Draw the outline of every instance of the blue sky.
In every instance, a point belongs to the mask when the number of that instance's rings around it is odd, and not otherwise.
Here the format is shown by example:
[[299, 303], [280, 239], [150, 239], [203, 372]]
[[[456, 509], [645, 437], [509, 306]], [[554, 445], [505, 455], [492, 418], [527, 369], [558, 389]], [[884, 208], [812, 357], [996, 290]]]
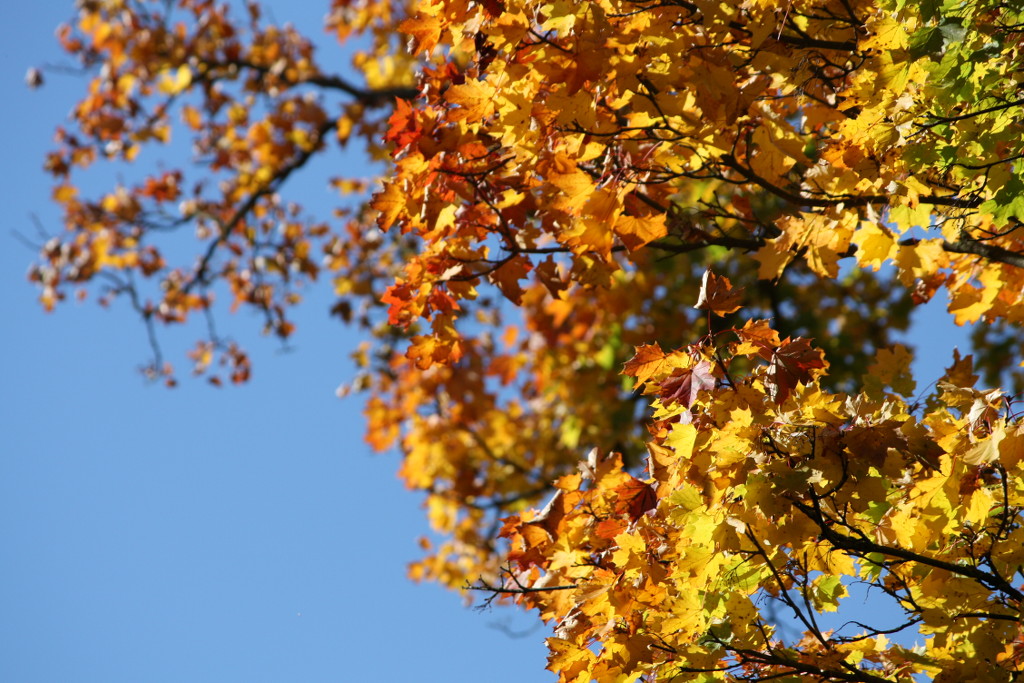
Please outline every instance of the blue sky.
[[[460, 595], [405, 580], [405, 564], [419, 555], [416, 540], [426, 529], [419, 498], [405, 490], [395, 476], [398, 455], [372, 456], [363, 444], [359, 397], [341, 402], [333, 391], [353, 374], [347, 356], [359, 340], [326, 315], [330, 295], [320, 290], [298, 314], [299, 337], [289, 354], [254, 334], [260, 323], [242, 316], [225, 321], [255, 356], [254, 381], [247, 387], [218, 390], [187, 380], [173, 391], [145, 383], [135, 370], [148, 354], [143, 327], [123, 306], [104, 311], [92, 303], [64, 305], [55, 315], [43, 314], [24, 275], [34, 255], [11, 234], [33, 235], [33, 214], [53, 232], [60, 228], [41, 163], [56, 124], [61, 123], [85, 83], [72, 76], [48, 75], [44, 88], [30, 92], [23, 84], [26, 68], [60, 60], [53, 29], [72, 16], [72, 2], [0, 3], [3, 170], [4, 219], [0, 233], [0, 301], [5, 333], [0, 336], [0, 420], [5, 436], [0, 453], [0, 680], [13, 682], [308, 681], [546, 681], [544, 635], [529, 616], [502, 609], [484, 613], [463, 608]], [[961, 332], [939, 324], [942, 314], [934, 306], [925, 314], [920, 388], [938, 376]], [[322, 5], [310, 1], [296, 17], [279, 8], [276, 16], [315, 33]], [[313, 187], [309, 195], [330, 207], [327, 188]], [[170, 359], [185, 366], [173, 345]], [[507, 631], [530, 633], [515, 639]]]
[[[35, 255], [11, 235], [14, 230], [33, 237], [32, 214], [54, 233], [59, 227], [41, 164], [55, 125], [61, 123], [85, 83], [73, 76], [48, 74], [44, 88], [30, 92], [23, 82], [26, 68], [60, 60], [53, 29], [74, 15], [71, 1], [0, 4], [3, 168], [4, 219], [0, 231], [0, 303], [4, 318], [0, 340], [0, 419], [5, 437], [0, 452], [0, 680], [14, 683], [207, 681], [211, 682], [413, 680], [428, 682], [554, 680], [544, 669], [543, 630], [515, 639], [495, 625], [521, 632], [535, 626], [530, 616], [500, 609], [482, 613], [463, 607], [461, 595], [405, 579], [405, 565], [420, 554], [415, 540], [427, 530], [419, 497], [405, 490], [396, 477], [397, 454], [372, 455], [362, 441], [361, 399], [338, 400], [333, 392], [353, 373], [347, 356], [359, 340], [327, 315], [328, 295], [315, 296], [299, 313], [299, 336], [289, 354], [256, 334], [260, 322], [242, 315], [221, 322], [253, 351], [255, 380], [247, 387], [218, 390], [186, 379], [173, 391], [145, 383], [135, 369], [148, 358], [144, 329], [125, 308], [71, 303], [44, 315], [24, 274]], [[316, 11], [293, 19], [300, 26], [316, 26], [323, 12], [319, 3], [302, 3]], [[324, 214], [332, 207], [325, 184], [309, 190], [322, 195]], [[172, 346], [169, 359], [186, 367]]]

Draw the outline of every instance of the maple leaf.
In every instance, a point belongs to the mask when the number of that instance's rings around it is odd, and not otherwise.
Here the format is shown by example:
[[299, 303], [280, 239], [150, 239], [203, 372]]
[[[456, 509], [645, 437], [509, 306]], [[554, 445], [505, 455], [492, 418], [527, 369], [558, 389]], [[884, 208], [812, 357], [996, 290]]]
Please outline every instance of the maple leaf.
[[441, 21], [438, 17], [427, 14], [418, 13], [415, 17], [404, 20], [398, 26], [399, 31], [410, 36], [410, 52], [431, 52], [437, 44], [440, 37], [443, 26]]
[[663, 402], [679, 402], [689, 408], [695, 402], [700, 391], [712, 389], [716, 383], [715, 377], [711, 374], [712, 366], [710, 362], [703, 360], [691, 368], [675, 368], [671, 374], [659, 383], [660, 389], [659, 396]]
[[466, 120], [474, 122], [484, 120], [494, 112], [494, 87], [485, 81], [477, 80], [469, 80], [463, 84], [451, 86], [445, 94], [445, 99], [451, 104], [458, 107], [449, 110], [449, 118], [454, 121], [461, 121]]
[[647, 217], [639, 217], [620, 215], [615, 223], [615, 230], [628, 250], [634, 251], [655, 240], [665, 236], [667, 232], [664, 215], [658, 215]]
[[369, 205], [378, 212], [377, 223], [381, 230], [388, 230], [396, 221], [405, 208], [407, 197], [399, 188], [396, 182], [388, 182], [381, 191], [375, 194]]
[[769, 362], [765, 378], [765, 387], [770, 398], [778, 404], [784, 403], [799, 383], [808, 383], [817, 375], [816, 370], [824, 370], [828, 365], [821, 350], [813, 348], [808, 339], [800, 338], [791, 340], [787, 338], [775, 349], [764, 349], [760, 352], [762, 357]]
[[868, 266], [878, 270], [884, 262], [891, 259], [897, 251], [896, 241], [886, 227], [879, 223], [865, 221], [856, 231], [853, 238], [858, 246], [856, 256], [859, 263], [864, 266]]
[[759, 262], [758, 279], [775, 281], [782, 275], [785, 269], [793, 261], [793, 254], [786, 245], [775, 242], [768, 242], [753, 257]]
[[980, 210], [990, 212], [1000, 224], [1005, 224], [1011, 219], [1024, 222], [1024, 180], [1017, 176], [1013, 176], [1006, 183], [992, 198], [981, 205]]
[[660, 374], [670, 366], [669, 360], [658, 343], [637, 347], [635, 355], [624, 364], [623, 373], [636, 378], [638, 385], [644, 384], [650, 377]]
[[621, 515], [627, 515], [631, 521], [635, 522], [643, 515], [653, 510], [657, 504], [657, 498], [654, 490], [650, 485], [635, 478], [631, 478], [614, 489], [615, 503], [615, 513]]
[[191, 85], [193, 77], [191, 69], [186, 65], [182, 65], [172, 73], [166, 71], [162, 76], [159, 86], [160, 91], [167, 94], [174, 95], [181, 93]]
[[768, 320], [748, 320], [741, 329], [736, 330], [736, 335], [740, 341], [733, 350], [734, 355], [742, 355], [761, 354], [763, 350], [776, 348], [782, 343], [777, 331], [772, 329]]
[[388, 129], [384, 136], [385, 140], [394, 144], [397, 150], [403, 150], [419, 138], [423, 130], [412, 106], [404, 100], [397, 100], [394, 111], [388, 119]]
[[[565, 206], [573, 211], [577, 211], [595, 195], [595, 185], [593, 179], [585, 172], [579, 169], [575, 161], [566, 154], [558, 153], [549, 163], [546, 179], [552, 185], [563, 193], [565, 197]], [[609, 224], [603, 225], [606, 230], [610, 228]], [[603, 196], [599, 192], [596, 196]]]
[[954, 387], [968, 389], [973, 388], [978, 380], [978, 376], [974, 372], [974, 360], [973, 355], [961, 356], [959, 349], [954, 349], [953, 353], [954, 357], [953, 364], [946, 368], [943, 379], [939, 382], [945, 381]]
[[389, 314], [388, 321], [390, 325], [403, 325], [411, 323], [411, 316], [407, 309], [413, 296], [413, 291], [409, 285], [397, 281], [394, 285], [389, 286], [381, 298], [382, 303], [389, 305]]
[[880, 349], [876, 354], [875, 362], [868, 368], [869, 372], [865, 377], [865, 390], [876, 395], [881, 395], [882, 387], [887, 385], [904, 396], [912, 395], [916, 386], [911, 374], [911, 368], [912, 356], [905, 346], [898, 344], [889, 349]]
[[520, 283], [533, 269], [532, 263], [524, 256], [518, 255], [503, 263], [488, 274], [488, 279], [496, 284], [507, 299], [517, 305], [522, 303], [523, 290]]
[[740, 309], [743, 292], [742, 288], [734, 290], [731, 283], [727, 277], [714, 275], [709, 267], [702, 278], [698, 301], [694, 308], [709, 311], [723, 317]]

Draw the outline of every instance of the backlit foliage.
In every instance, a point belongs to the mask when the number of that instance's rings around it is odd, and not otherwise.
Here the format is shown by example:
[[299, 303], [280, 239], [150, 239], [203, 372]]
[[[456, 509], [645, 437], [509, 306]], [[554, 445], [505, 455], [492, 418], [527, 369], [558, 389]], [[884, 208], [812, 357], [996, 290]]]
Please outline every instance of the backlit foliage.
[[[326, 8], [328, 33], [352, 54], [351, 66], [320, 64], [310, 38], [266, 20], [257, 4], [83, 0], [59, 40], [88, 75], [87, 88], [46, 162], [67, 228], [46, 242], [32, 274], [48, 310], [74, 291], [124, 301], [141, 315], [155, 353], [150, 375], [177, 381], [159, 346], [160, 327], [197, 322], [202, 337], [188, 354], [195, 372], [218, 383], [248, 381], [251, 363], [244, 349], [215, 332], [216, 301], [261, 314], [264, 332], [286, 339], [296, 331], [289, 312], [313, 282], [334, 288], [333, 314], [366, 330], [368, 342], [355, 353], [372, 447], [402, 450], [401, 476], [421, 492], [435, 537], [410, 574], [533, 609], [552, 627], [550, 666], [564, 680], [1011, 681], [1023, 671], [1024, 431], [1009, 393], [983, 385], [1009, 381], [1019, 391], [1020, 325], [1024, 316], [1024, 13], [1016, 3], [987, 0], [598, 0], [591, 2], [512, 0], [334, 0]], [[911, 378], [912, 349], [898, 342], [915, 306], [942, 295], [956, 324], [978, 323], [974, 355], [953, 355], [943, 377]], [[316, 217], [288, 197], [290, 187], [316, 157], [334, 158], [341, 209]], [[100, 162], [111, 162], [132, 180], [86, 198], [82, 180]], [[381, 162], [380, 180], [369, 182], [349, 170], [341, 150]], [[878, 618], [846, 617], [851, 591], [866, 589]]]

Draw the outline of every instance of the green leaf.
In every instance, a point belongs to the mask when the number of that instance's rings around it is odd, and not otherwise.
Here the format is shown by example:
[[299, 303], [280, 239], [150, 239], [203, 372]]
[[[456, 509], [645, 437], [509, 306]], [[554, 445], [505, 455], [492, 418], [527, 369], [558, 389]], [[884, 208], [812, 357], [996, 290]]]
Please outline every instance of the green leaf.
[[927, 55], [932, 55], [940, 53], [943, 47], [943, 35], [939, 27], [935, 26], [926, 26], [918, 30], [911, 35], [909, 41], [909, 50], [910, 56], [914, 59], [918, 59]]
[[1012, 218], [1019, 220], [1024, 220], [1024, 184], [1019, 176], [1012, 176], [996, 193], [993, 198], [981, 204], [980, 209], [993, 215], [997, 222], [1006, 223]]

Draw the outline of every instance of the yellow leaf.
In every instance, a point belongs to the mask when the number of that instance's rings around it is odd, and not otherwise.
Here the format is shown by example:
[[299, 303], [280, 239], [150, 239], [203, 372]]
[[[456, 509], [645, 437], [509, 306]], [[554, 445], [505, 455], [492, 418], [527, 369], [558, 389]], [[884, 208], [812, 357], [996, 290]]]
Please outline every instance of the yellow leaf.
[[615, 231], [629, 251], [634, 251], [654, 240], [664, 237], [667, 233], [664, 215], [660, 214], [654, 216], [644, 217], [637, 217], [620, 215], [615, 225]]
[[161, 93], [169, 95], [175, 95], [180, 93], [187, 89], [191, 84], [192, 80], [192, 73], [190, 69], [187, 65], [181, 65], [176, 71], [172, 72], [168, 70], [164, 73], [158, 85], [158, 89]]
[[192, 130], [197, 131], [202, 128], [202, 119], [199, 110], [190, 105], [186, 105], [181, 112], [182, 119]]
[[696, 440], [697, 432], [696, 428], [691, 424], [676, 423], [672, 428], [669, 434], [664, 441], [664, 445], [673, 449], [677, 459], [688, 459], [692, 454]]
[[397, 182], [391, 181], [386, 183], [383, 189], [375, 194], [370, 202], [370, 206], [379, 213], [377, 220], [378, 227], [382, 230], [386, 231], [392, 226], [399, 215], [403, 212], [408, 197], [399, 189]]
[[641, 536], [626, 532], [617, 535], [614, 540], [618, 547], [614, 552], [612, 558], [613, 561], [619, 569], [636, 568], [645, 564], [642, 557], [646, 552], [646, 544], [644, 540]]
[[964, 455], [963, 460], [968, 464], [977, 466], [984, 465], [997, 461], [1000, 455], [1000, 445], [1006, 435], [1004, 426], [1001, 424], [997, 424], [988, 438], [980, 442]]
[[791, 260], [792, 256], [790, 252], [784, 247], [780, 248], [775, 242], [769, 242], [754, 254], [753, 258], [759, 263], [758, 274], [758, 278], [764, 280], [774, 280], [778, 278]]
[[992, 495], [986, 488], [980, 488], [973, 491], [970, 495], [968, 502], [964, 507], [963, 521], [977, 527], [984, 525], [989, 516], [994, 502]]
[[577, 219], [564, 229], [560, 239], [571, 248], [573, 253], [580, 254], [592, 252], [605, 258], [609, 256], [614, 245], [614, 234], [609, 228], [608, 223], [589, 216], [585, 216]]
[[878, 21], [868, 22], [867, 28], [870, 32], [870, 36], [861, 41], [857, 47], [861, 50], [867, 50], [872, 49], [884, 52], [908, 48], [909, 40], [906, 25], [892, 16], [882, 15]]
[[445, 99], [450, 103], [458, 106], [448, 110], [449, 119], [453, 121], [463, 121], [480, 122], [494, 113], [495, 92], [494, 87], [485, 81], [470, 79], [463, 84], [450, 87], [445, 94]]
[[892, 259], [896, 252], [897, 246], [894, 238], [887, 227], [875, 221], [863, 221], [855, 232], [853, 238], [853, 242], [858, 245], [856, 255], [858, 263], [864, 267], [870, 267], [877, 272], [885, 261]]
[[766, 124], [759, 126], [754, 130], [751, 140], [753, 151], [750, 161], [750, 166], [756, 174], [774, 184], [779, 184], [782, 177], [786, 175], [797, 161], [777, 146]]
[[868, 368], [868, 373], [864, 378], [865, 391], [873, 397], [882, 398], [883, 386], [888, 386], [898, 393], [906, 397], [912, 395], [916, 387], [916, 383], [913, 379], [911, 369], [913, 357], [905, 346], [897, 344], [890, 349], [879, 349], [876, 354], [874, 363]]
[[935, 273], [940, 268], [948, 264], [948, 257], [941, 246], [941, 240], [922, 240], [916, 244], [899, 247], [895, 261], [898, 268], [900, 281], [908, 287], [913, 285], [915, 280], [924, 278]]
[[976, 322], [992, 308], [1002, 287], [998, 269], [994, 268], [985, 268], [978, 278], [983, 287], [976, 287], [966, 283], [953, 291], [953, 295], [948, 308], [950, 313], [954, 314], [956, 325], [962, 325]]
[[52, 193], [52, 198], [56, 201], [62, 203], [72, 200], [77, 194], [77, 188], [71, 185], [64, 184], [55, 187]]

